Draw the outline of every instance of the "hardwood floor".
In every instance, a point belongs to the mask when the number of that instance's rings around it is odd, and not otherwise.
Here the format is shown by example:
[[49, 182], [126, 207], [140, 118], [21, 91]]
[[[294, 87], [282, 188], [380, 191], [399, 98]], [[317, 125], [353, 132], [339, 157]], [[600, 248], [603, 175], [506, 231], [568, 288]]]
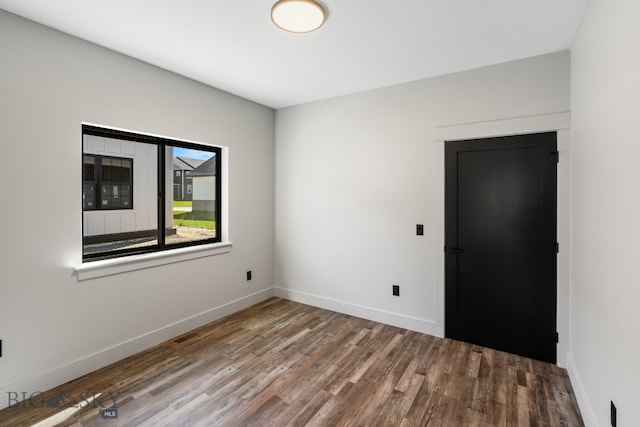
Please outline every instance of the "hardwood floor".
[[[59, 417], [57, 425], [52, 418], [47, 425], [74, 426], [342, 426], [577, 426], [583, 425], [566, 371], [553, 365], [453, 340], [438, 338], [277, 298], [272, 298], [75, 380], [0, 412], [0, 426], [30, 426], [53, 415]], [[86, 407], [72, 408], [78, 401]]]

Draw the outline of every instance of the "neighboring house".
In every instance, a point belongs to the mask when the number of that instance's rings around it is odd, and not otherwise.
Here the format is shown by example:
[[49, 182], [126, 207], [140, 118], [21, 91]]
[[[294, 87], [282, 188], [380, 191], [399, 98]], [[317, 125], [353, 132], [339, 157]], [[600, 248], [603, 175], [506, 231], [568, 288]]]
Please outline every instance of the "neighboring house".
[[[157, 193], [157, 184], [146, 178], [157, 174], [157, 163], [154, 156], [158, 149], [149, 144], [106, 138], [87, 134], [83, 136], [83, 185], [82, 189], [83, 211], [83, 242], [89, 244], [143, 237], [157, 234], [157, 199], [148, 195]], [[141, 161], [145, 158], [153, 158], [153, 162]]]
[[193, 187], [190, 172], [202, 164], [205, 161], [201, 160], [177, 156], [173, 160], [173, 200], [192, 200], [193, 192]]
[[192, 211], [211, 212], [215, 212], [216, 198], [215, 190], [216, 188], [216, 168], [215, 155], [190, 172], [188, 176], [192, 177], [193, 184]]

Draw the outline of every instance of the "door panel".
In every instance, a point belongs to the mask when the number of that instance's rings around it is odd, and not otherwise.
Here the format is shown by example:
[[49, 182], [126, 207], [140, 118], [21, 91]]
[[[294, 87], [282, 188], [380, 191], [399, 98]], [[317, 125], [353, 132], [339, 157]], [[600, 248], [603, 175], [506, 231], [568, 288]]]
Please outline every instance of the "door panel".
[[556, 262], [556, 133], [547, 133], [467, 141], [447, 142], [445, 146], [446, 178], [446, 286], [446, 336], [548, 361], [555, 363]]

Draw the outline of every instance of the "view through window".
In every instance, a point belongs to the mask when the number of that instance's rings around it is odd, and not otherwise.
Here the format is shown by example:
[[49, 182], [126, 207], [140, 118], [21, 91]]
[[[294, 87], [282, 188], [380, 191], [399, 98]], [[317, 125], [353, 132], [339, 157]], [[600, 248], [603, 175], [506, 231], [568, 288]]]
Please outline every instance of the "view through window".
[[87, 125], [83, 125], [83, 179], [82, 184], [83, 216], [83, 259], [87, 261], [124, 256], [220, 241], [220, 148], [206, 145]]

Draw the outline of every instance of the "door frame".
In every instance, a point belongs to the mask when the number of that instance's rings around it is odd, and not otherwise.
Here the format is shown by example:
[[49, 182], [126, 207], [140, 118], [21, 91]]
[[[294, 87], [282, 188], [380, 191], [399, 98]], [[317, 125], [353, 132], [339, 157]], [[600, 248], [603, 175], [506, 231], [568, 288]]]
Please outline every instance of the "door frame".
[[557, 302], [556, 325], [559, 336], [559, 342], [557, 346], [557, 365], [566, 368], [569, 349], [569, 291], [570, 229], [569, 225], [570, 203], [570, 132], [571, 116], [570, 111], [550, 114], [502, 119], [489, 121], [457, 124], [439, 126], [435, 130], [433, 142], [435, 146], [433, 162], [435, 196], [432, 207], [435, 220], [434, 235], [434, 252], [436, 257], [435, 282], [436, 287], [435, 314], [435, 331], [438, 336], [444, 337], [445, 319], [445, 258], [443, 249], [445, 233], [445, 162], [444, 145], [445, 141], [466, 140], [545, 132], [557, 132], [557, 146], [559, 153], [559, 162], [557, 170], [557, 237], [560, 249], [557, 260]]

